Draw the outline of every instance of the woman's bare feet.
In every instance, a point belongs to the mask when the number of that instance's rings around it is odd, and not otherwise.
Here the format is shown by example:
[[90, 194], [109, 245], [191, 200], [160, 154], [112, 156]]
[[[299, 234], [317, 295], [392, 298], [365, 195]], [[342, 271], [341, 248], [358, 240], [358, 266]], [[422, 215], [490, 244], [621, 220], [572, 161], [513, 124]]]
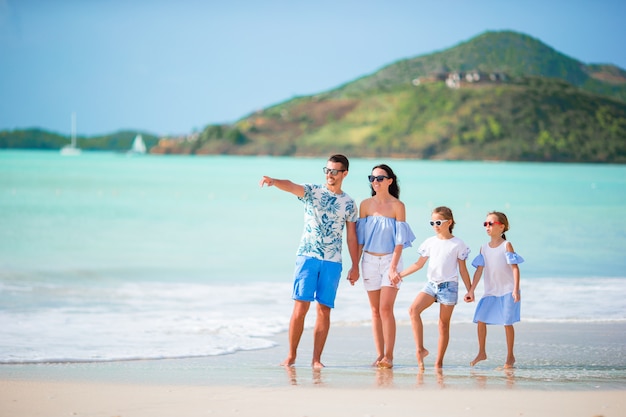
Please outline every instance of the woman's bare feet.
[[372, 364], [372, 367], [378, 367], [380, 362], [383, 358], [383, 356], [379, 356]]
[[425, 349], [417, 350], [417, 351], [416, 355], [418, 363], [418, 367], [423, 370], [424, 368], [424, 358], [428, 356], [429, 355], [429, 351]]
[[378, 366], [380, 368], [389, 369], [393, 368], [393, 364], [392, 361], [386, 358], [383, 358], [383, 359], [379, 361]]
[[312, 368], [317, 370], [321, 369], [325, 367], [325, 365], [318, 361], [313, 361], [312, 364]]
[[479, 352], [478, 354], [473, 361], [470, 362], [470, 366], [474, 366], [479, 362], [487, 359], [487, 356], [485, 352]]

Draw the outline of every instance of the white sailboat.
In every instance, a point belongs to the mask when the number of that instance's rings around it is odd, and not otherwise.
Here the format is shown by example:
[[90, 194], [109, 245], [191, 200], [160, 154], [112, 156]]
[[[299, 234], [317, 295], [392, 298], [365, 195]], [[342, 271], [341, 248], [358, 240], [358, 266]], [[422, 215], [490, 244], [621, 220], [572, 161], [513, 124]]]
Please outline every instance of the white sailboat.
[[142, 137], [143, 136], [139, 134], [134, 138], [131, 149], [128, 153], [135, 154], [145, 154], [147, 149]]
[[66, 156], [75, 156], [81, 154], [81, 149], [76, 146], [76, 114], [72, 112], [71, 125], [71, 144], [63, 146], [60, 151], [61, 155]]

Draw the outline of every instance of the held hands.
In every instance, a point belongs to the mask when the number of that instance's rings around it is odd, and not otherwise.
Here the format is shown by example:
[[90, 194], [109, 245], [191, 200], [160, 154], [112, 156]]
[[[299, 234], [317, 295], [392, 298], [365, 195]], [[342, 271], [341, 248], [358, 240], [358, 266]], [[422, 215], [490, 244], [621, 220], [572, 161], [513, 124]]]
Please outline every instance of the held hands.
[[471, 302], [473, 302], [475, 298], [474, 296], [474, 292], [475, 291], [471, 290], [464, 296], [464, 301], [468, 303]]
[[393, 286], [396, 287], [403, 279], [400, 274], [400, 273], [396, 271], [395, 273], [391, 273], [390, 271], [390, 281]]
[[355, 284], [358, 280], [360, 276], [360, 274], [358, 268], [354, 268], [353, 266], [348, 272], [347, 280], [348, 280], [353, 287]]

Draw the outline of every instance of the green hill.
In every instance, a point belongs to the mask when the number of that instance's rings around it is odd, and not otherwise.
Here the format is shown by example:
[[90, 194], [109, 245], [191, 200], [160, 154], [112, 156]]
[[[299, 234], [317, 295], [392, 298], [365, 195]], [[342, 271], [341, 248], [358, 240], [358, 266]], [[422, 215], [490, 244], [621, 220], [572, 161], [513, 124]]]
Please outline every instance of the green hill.
[[[158, 138], [144, 133], [144, 139], [151, 153], [277, 155], [325, 155], [336, 152], [343, 152], [354, 157], [393, 157], [435, 159], [477, 159], [542, 161], [626, 163], [626, 71], [609, 64], [584, 64], [555, 50], [532, 37], [509, 31], [485, 33], [446, 50], [395, 62], [373, 73], [320, 94], [294, 98], [246, 116], [231, 125], [209, 125], [202, 132], [179, 138]], [[67, 138], [37, 130], [0, 132], [0, 147], [25, 147], [58, 148], [68, 142]], [[134, 133], [121, 133], [105, 137], [79, 139], [79, 147], [86, 149], [128, 149]]]
[[[606, 65], [585, 65], [554, 50], [529, 36], [506, 31], [486, 33], [450, 49], [425, 56], [399, 61], [372, 74], [315, 96], [294, 98], [241, 119], [233, 126], [220, 126], [221, 135], [215, 135], [216, 126], [209, 126], [193, 143], [195, 153], [271, 154], [276, 155], [323, 155], [333, 152], [344, 152], [353, 156], [400, 157], [435, 159], [479, 159], [625, 163], [626, 159], [626, 73], [617, 67]], [[460, 81], [452, 89], [446, 79], [457, 74]], [[471, 75], [476, 76], [471, 83], [464, 80]]]
[[415, 78], [436, 73], [446, 73], [454, 71], [502, 72], [513, 78], [529, 76], [536, 76], [560, 79], [589, 92], [610, 96], [626, 102], [626, 71], [611, 65], [586, 65], [557, 51], [538, 40], [527, 35], [509, 31], [501, 32], [487, 32], [447, 50], [414, 58], [402, 60], [385, 67], [373, 74], [347, 84], [334, 91], [332, 95], [358, 95], [369, 91], [391, 89], [400, 86], [408, 86]]

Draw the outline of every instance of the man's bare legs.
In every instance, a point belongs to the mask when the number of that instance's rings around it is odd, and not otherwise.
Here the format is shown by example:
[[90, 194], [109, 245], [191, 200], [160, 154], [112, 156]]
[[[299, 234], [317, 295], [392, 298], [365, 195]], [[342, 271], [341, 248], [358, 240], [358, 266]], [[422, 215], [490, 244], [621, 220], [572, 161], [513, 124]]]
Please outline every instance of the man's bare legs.
[[423, 342], [423, 324], [421, 318], [421, 314], [423, 311], [434, 303], [435, 299], [426, 293], [420, 292], [417, 296], [409, 309], [413, 330], [416, 347], [416, 355], [419, 369], [424, 369], [424, 359], [429, 353], [429, 351], [425, 349]]
[[317, 306], [317, 315], [314, 332], [314, 346], [312, 364], [313, 369], [319, 369], [325, 366], [321, 362], [321, 356], [329, 332], [330, 324], [330, 318], [331, 308], [325, 305], [318, 303]]
[[515, 358], [513, 352], [514, 346], [514, 342], [515, 334], [513, 325], [504, 325], [506, 337], [507, 347], [507, 357], [506, 362], [504, 368], [513, 368], [515, 363]]
[[372, 323], [372, 330], [377, 357], [371, 366], [378, 366], [384, 355], [384, 345], [383, 326], [380, 311], [380, 298], [381, 290], [367, 291], [371, 309]]
[[440, 304], [439, 330], [438, 351], [437, 359], [435, 364], [435, 368], [443, 368], [443, 361], [447, 348], [449, 341], [449, 333], [451, 317], [455, 306], [453, 305], [448, 305]]
[[393, 357], [395, 345], [396, 333], [396, 323], [393, 309], [398, 290], [397, 288], [385, 286], [381, 288], [380, 295], [380, 313], [382, 324], [382, 329], [384, 344], [383, 357], [380, 361], [379, 366], [385, 368], [393, 368]]
[[474, 360], [470, 362], [470, 366], [475, 366], [475, 364], [483, 360], [487, 359], [486, 349], [486, 345], [487, 327], [486, 323], [478, 321], [477, 326], [477, 330], [479, 349], [478, 353]]
[[297, 350], [304, 328], [305, 318], [310, 306], [310, 302], [295, 300], [289, 328], [289, 353], [286, 359], [280, 364], [284, 366], [291, 366], [295, 364], [297, 354]]

